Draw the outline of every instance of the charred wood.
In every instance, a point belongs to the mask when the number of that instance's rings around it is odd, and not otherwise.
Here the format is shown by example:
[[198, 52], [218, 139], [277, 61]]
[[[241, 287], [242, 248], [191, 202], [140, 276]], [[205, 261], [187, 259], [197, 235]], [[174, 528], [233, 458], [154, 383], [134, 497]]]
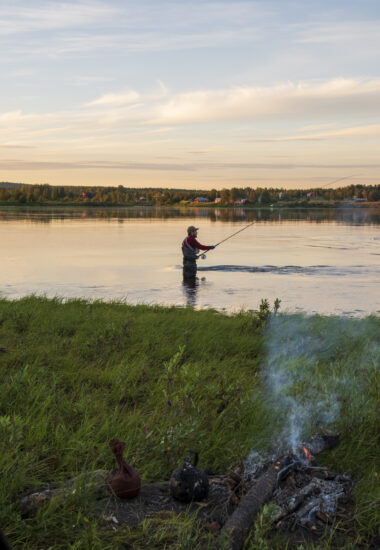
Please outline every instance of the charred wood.
[[241, 500], [238, 506], [225, 524], [221, 532], [221, 539], [224, 544], [223, 548], [227, 550], [240, 550], [256, 516], [262, 507], [271, 497], [275, 488], [276, 481], [278, 470], [274, 465], [271, 465], [265, 474], [263, 474]]

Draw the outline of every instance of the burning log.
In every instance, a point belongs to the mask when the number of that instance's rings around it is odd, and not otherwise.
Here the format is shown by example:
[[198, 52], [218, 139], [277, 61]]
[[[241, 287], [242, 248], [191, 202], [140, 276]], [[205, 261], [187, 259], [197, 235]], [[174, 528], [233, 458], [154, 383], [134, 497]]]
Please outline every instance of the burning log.
[[252, 472], [248, 472], [248, 476], [253, 484], [225, 524], [221, 532], [221, 536], [228, 550], [240, 550], [257, 514], [265, 503], [271, 499], [280, 508], [274, 520], [275, 524], [279, 527], [289, 523], [293, 529], [298, 526], [309, 528], [314, 531], [330, 522], [331, 518], [335, 516], [337, 509], [338, 501], [348, 494], [348, 487], [351, 483], [350, 477], [335, 474], [317, 466], [312, 461], [312, 456], [333, 448], [339, 444], [339, 435], [317, 435], [308, 442], [299, 446], [295, 451], [284, 456], [275, 463], [271, 462], [257, 464]]
[[328, 450], [330, 450], [338, 446], [339, 442], [339, 433], [334, 435], [318, 435], [314, 437], [306, 444], [307, 448], [311, 454], [316, 455]]
[[241, 500], [239, 505], [231, 516], [227, 521], [224, 526], [221, 533], [221, 538], [225, 546], [222, 547], [228, 550], [240, 550], [255, 518], [260, 509], [271, 497], [275, 488], [278, 471], [278, 467], [272, 465], [258, 480]]

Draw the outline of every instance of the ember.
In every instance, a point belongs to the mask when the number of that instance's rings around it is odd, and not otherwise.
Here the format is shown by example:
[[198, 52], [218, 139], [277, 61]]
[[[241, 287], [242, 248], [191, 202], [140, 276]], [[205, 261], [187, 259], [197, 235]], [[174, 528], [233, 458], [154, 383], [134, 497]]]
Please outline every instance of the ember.
[[305, 447], [303, 447], [303, 456], [304, 454], [303, 458], [306, 459], [307, 463], [310, 463], [311, 461], [311, 454], [307, 448]]

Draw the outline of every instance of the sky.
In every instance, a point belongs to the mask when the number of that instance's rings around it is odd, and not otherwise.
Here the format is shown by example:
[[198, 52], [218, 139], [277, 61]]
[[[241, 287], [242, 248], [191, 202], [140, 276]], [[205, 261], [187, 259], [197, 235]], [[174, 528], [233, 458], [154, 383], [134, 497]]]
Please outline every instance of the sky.
[[269, 187], [304, 188], [326, 186], [342, 177], [346, 180], [333, 184], [380, 184], [380, 0], [190, 0], [110, 0], [104, 1], [0, 0], [0, 181], [65, 185], [90, 185], [203, 189], [230, 187]]

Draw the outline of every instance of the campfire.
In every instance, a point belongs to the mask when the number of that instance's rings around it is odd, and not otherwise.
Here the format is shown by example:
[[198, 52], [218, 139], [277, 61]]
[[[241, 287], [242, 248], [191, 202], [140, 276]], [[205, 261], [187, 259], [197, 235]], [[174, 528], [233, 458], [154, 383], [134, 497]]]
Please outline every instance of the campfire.
[[63, 485], [44, 487], [22, 498], [20, 503], [24, 518], [57, 496], [63, 496], [75, 492], [78, 482], [94, 488], [94, 496], [99, 500], [98, 509], [105, 521], [114, 521], [118, 524], [135, 525], [141, 521], [163, 511], [184, 512], [190, 508], [197, 512], [197, 517], [203, 521], [205, 528], [214, 533], [216, 538], [215, 548], [219, 547], [218, 539], [225, 550], [240, 550], [258, 514], [265, 503], [270, 502], [277, 506], [273, 518], [273, 528], [293, 532], [295, 537], [302, 533], [318, 536], [334, 525], [340, 509], [348, 502], [353, 482], [348, 475], [333, 472], [317, 463], [314, 456], [338, 446], [339, 435], [319, 435], [287, 452], [263, 459], [258, 455], [223, 475], [208, 475], [209, 491], [204, 496], [202, 502], [183, 502], [170, 492], [170, 483], [165, 481], [142, 485], [140, 494], [130, 500], [111, 498], [107, 484], [110, 472], [103, 470], [87, 473], [84, 479], [74, 478]]
[[[325, 468], [318, 465], [312, 458], [311, 450], [305, 446], [301, 446], [296, 449], [296, 452], [284, 457], [281, 462], [282, 467], [277, 474], [275, 489], [272, 500], [277, 505], [279, 510], [274, 519], [277, 527], [285, 526], [293, 530], [300, 526], [315, 532], [324, 531], [327, 525], [332, 525], [334, 521], [340, 504], [348, 498], [353, 481], [346, 475], [334, 473]], [[337, 443], [337, 437], [333, 439], [319, 436], [314, 442], [314, 449], [319, 452], [326, 450]]]
[[249, 518], [258, 513], [263, 505], [270, 500], [278, 508], [273, 518], [274, 529], [284, 529], [291, 531], [302, 529], [318, 535], [334, 524], [339, 508], [348, 501], [353, 481], [349, 476], [333, 472], [319, 465], [314, 459], [314, 455], [333, 448], [338, 445], [339, 435], [319, 435], [282, 456], [271, 457], [267, 460], [258, 459], [246, 462], [242, 471], [240, 483], [246, 487], [245, 493], [235, 510], [223, 527], [223, 531], [232, 538], [229, 548], [233, 550], [241, 548], [244, 539], [250, 527]]

